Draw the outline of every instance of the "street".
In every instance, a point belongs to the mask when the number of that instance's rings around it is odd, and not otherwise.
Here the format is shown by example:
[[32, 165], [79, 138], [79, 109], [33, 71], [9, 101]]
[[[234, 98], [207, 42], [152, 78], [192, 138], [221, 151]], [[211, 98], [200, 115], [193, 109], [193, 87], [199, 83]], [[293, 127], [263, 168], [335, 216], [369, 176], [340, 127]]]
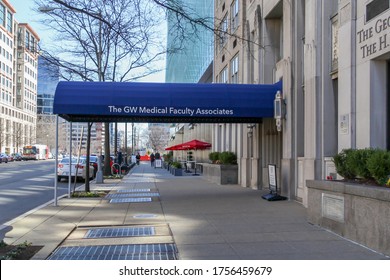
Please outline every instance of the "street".
[[[54, 198], [54, 172], [55, 164], [54, 160], [43, 160], [41, 161], [17, 161], [0, 164], [0, 225], [5, 223], [41, 205], [50, 201]], [[58, 196], [68, 193], [68, 182], [64, 180], [58, 183]], [[79, 186], [84, 183], [80, 181], [75, 186]], [[73, 189], [73, 181], [71, 185]]]

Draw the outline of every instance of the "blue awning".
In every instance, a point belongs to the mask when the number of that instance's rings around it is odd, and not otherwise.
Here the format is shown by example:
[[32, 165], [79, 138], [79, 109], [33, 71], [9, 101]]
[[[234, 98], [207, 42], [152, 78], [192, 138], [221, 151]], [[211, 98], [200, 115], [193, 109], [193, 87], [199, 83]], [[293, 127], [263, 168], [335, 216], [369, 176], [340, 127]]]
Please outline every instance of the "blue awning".
[[80, 122], [175, 122], [242, 123], [257, 122], [261, 119], [273, 117], [275, 93], [282, 90], [282, 82], [268, 85], [226, 84], [191, 84], [169, 83], [126, 83], [104, 82], [59, 82], [55, 93], [53, 109], [54, 113], [69, 121]]

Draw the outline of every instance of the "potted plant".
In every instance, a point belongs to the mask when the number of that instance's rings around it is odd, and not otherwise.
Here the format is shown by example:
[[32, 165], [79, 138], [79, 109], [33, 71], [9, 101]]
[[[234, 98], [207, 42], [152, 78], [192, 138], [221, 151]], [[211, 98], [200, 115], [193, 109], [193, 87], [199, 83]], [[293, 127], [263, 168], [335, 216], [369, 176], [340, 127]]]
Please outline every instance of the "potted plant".
[[209, 158], [211, 162], [212, 163], [214, 164], [218, 162], [220, 153], [218, 152], [212, 152], [209, 154]]
[[222, 185], [227, 184], [238, 184], [238, 172], [237, 157], [234, 152], [227, 151], [222, 152], [213, 152], [209, 154], [209, 158], [212, 164], [203, 164], [203, 173], [204, 177], [212, 182]]
[[175, 176], [182, 176], [182, 167], [180, 162], [176, 161], [174, 162], [172, 162], [171, 167], [171, 173]]

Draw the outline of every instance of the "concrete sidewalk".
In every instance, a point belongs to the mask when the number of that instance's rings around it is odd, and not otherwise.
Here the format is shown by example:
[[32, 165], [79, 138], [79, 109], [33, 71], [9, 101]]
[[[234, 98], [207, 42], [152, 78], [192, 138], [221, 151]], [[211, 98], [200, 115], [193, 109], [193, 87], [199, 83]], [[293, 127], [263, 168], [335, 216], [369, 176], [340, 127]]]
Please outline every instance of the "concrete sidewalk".
[[[370, 250], [306, 222], [306, 208], [293, 201], [265, 201], [260, 196], [267, 192], [243, 188], [236, 185], [218, 185], [208, 182], [200, 176], [174, 177], [165, 170], [151, 168], [149, 164], [144, 163], [136, 167], [122, 180], [106, 180], [105, 184], [91, 184], [92, 190], [103, 190], [110, 192], [107, 198], [64, 198], [59, 200], [58, 206], [48, 205], [18, 219], [11, 225], [13, 229], [7, 233], [4, 242], [11, 244], [18, 244], [26, 241], [38, 246], [45, 246], [35, 255], [34, 259], [54, 258], [51, 254], [59, 246], [63, 248], [76, 248], [92, 246], [126, 245], [128, 249], [129, 244], [143, 246], [141, 249], [132, 247], [138, 254], [138, 258], [142, 258], [142, 248], [156, 249], [156, 243], [161, 250], [162, 243], [165, 247], [155, 259], [174, 248], [174, 255], [169, 255], [167, 259], [196, 260], [236, 260], [249, 259], [286, 260], [292, 259], [303, 260], [337, 260], [341, 259], [354, 260], [388, 259], [388, 257]], [[121, 229], [143, 230], [153, 228], [153, 235], [121, 236], [101, 238], [85, 238], [92, 230]], [[150, 197], [151, 202], [126, 202], [114, 203], [116, 199], [142, 198], [146, 196]], [[60, 258], [66, 259], [71, 255], [61, 255]]]

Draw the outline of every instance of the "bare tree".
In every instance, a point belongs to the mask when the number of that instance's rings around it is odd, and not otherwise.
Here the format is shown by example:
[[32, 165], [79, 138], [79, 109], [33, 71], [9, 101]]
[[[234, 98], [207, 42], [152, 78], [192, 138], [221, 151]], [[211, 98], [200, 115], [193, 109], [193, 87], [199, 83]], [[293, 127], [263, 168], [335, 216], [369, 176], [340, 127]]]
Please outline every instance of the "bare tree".
[[14, 145], [16, 146], [16, 150], [18, 153], [23, 144], [23, 127], [21, 123], [15, 123], [14, 126]]
[[[41, 8], [50, 6], [44, 24], [57, 31], [55, 41], [60, 42], [55, 49], [48, 50], [42, 47], [42, 57], [51, 64], [60, 68], [60, 75], [62, 79], [69, 80], [98, 81], [112, 81], [123, 82], [135, 80], [158, 71], [152, 63], [160, 59], [165, 51], [162, 39], [158, 37], [160, 24], [163, 18], [163, 13], [147, 2], [139, 0], [83, 0], [61, 1], [36, 0], [36, 5]], [[110, 169], [109, 123], [105, 123], [105, 167], [104, 174], [109, 175]], [[87, 160], [89, 160], [89, 151], [87, 151]]]
[[169, 131], [166, 127], [160, 126], [152, 126], [147, 132], [148, 144], [153, 150], [158, 151], [163, 151], [164, 149], [167, 145], [169, 137]]
[[54, 115], [38, 115], [37, 120], [37, 127], [36, 129], [37, 133], [37, 137], [36, 142], [38, 143], [45, 144], [49, 146], [49, 148], [55, 146], [55, 142], [56, 120]]

